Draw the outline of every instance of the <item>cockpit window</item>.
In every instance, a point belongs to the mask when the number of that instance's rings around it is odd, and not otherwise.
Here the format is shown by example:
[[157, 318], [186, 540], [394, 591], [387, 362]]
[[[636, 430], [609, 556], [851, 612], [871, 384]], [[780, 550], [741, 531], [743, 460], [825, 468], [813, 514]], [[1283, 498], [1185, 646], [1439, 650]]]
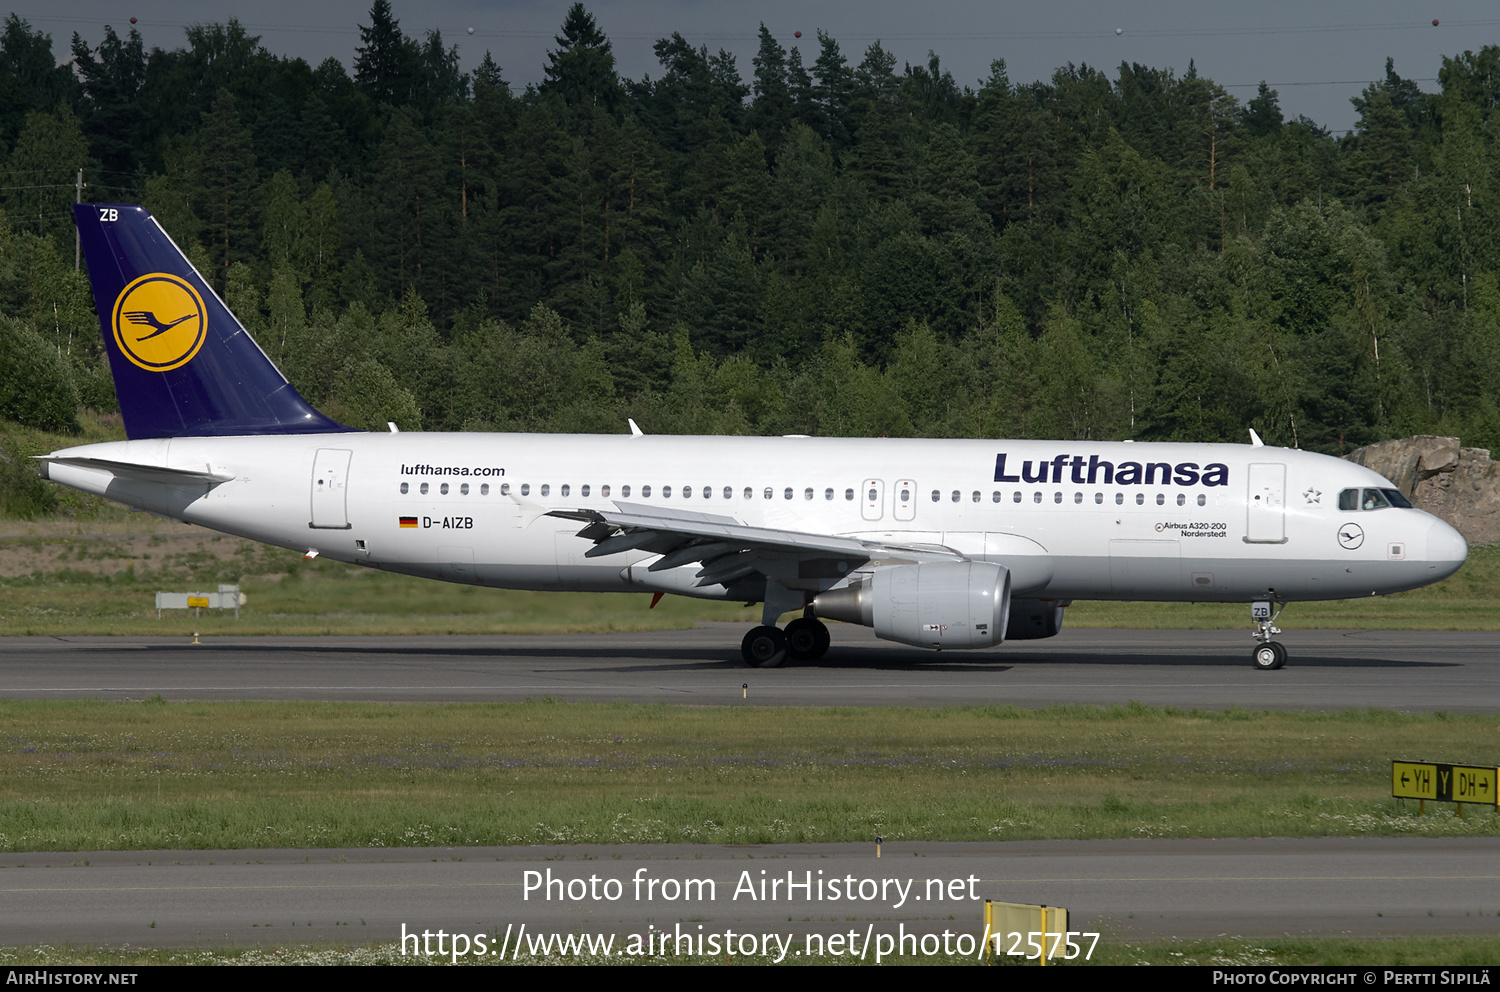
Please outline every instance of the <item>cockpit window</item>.
[[1345, 489], [1339, 494], [1338, 503], [1339, 509], [1346, 511], [1361, 510], [1368, 511], [1386, 508], [1412, 508], [1412, 504], [1404, 494], [1395, 489]]

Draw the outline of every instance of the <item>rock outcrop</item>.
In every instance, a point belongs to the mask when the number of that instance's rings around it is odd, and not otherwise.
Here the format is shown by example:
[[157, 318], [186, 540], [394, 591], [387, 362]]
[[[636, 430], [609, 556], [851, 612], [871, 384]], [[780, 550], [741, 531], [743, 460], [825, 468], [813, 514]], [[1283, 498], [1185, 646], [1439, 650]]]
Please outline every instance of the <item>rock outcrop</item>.
[[1368, 445], [1348, 454], [1347, 459], [1370, 468], [1394, 482], [1420, 508], [1441, 518], [1457, 528], [1471, 545], [1500, 543], [1500, 462], [1495, 462], [1487, 449], [1462, 447], [1456, 437], [1417, 436]]

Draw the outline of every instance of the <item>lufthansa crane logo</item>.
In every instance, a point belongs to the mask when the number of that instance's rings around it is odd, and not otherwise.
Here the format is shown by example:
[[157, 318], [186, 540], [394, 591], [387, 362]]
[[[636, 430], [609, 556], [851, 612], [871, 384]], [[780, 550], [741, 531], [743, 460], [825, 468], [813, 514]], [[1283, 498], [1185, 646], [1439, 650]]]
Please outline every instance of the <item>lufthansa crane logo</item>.
[[206, 336], [206, 310], [201, 295], [188, 283], [179, 277], [163, 273], [153, 273], [139, 277], [126, 286], [117, 299], [113, 311], [114, 340], [125, 357], [139, 367], [151, 371], [165, 372], [183, 366], [196, 355]]

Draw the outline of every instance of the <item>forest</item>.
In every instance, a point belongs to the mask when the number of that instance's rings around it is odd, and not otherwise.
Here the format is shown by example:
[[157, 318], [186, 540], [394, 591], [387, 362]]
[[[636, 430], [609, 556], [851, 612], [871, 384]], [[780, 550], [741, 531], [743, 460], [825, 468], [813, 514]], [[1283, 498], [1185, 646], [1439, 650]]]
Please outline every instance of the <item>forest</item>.
[[73, 200], [146, 204], [303, 395], [340, 422], [379, 429], [622, 432], [631, 416], [648, 432], [1246, 441], [1252, 427], [1269, 443], [1339, 453], [1379, 439], [1422, 433], [1458, 435], [1469, 445], [1500, 448], [1500, 46], [1443, 58], [1439, 93], [1425, 93], [1391, 66], [1356, 98], [1357, 127], [1340, 137], [1306, 118], [1287, 120], [1268, 86], [1243, 103], [1194, 69], [1064, 65], [1045, 80], [1013, 81], [999, 52], [985, 80], [963, 86], [932, 53], [926, 64], [901, 64], [878, 43], [851, 53], [825, 32], [788, 49], [763, 26], [751, 66], [673, 35], [654, 44], [660, 71], [637, 80], [619, 76], [609, 40], [582, 3], [570, 7], [547, 54], [543, 82], [517, 91], [490, 57], [468, 74], [438, 31], [406, 31], [386, 0], [374, 0], [355, 51], [316, 66], [269, 52], [237, 22], [188, 27], [181, 48], [146, 50], [135, 28], [91, 46], [75, 34], [66, 52], [12, 13], [0, 33], [0, 421], [63, 434], [116, 409], [85, 272], [75, 271]]

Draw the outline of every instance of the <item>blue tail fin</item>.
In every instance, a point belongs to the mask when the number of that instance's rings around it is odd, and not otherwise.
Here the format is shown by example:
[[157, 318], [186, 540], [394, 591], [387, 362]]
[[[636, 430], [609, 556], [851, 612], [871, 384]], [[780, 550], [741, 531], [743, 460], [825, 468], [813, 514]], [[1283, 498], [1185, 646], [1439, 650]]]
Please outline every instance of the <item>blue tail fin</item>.
[[342, 432], [350, 430], [313, 409], [287, 381], [146, 209], [132, 205], [78, 204], [74, 210], [125, 427], [129, 438]]

